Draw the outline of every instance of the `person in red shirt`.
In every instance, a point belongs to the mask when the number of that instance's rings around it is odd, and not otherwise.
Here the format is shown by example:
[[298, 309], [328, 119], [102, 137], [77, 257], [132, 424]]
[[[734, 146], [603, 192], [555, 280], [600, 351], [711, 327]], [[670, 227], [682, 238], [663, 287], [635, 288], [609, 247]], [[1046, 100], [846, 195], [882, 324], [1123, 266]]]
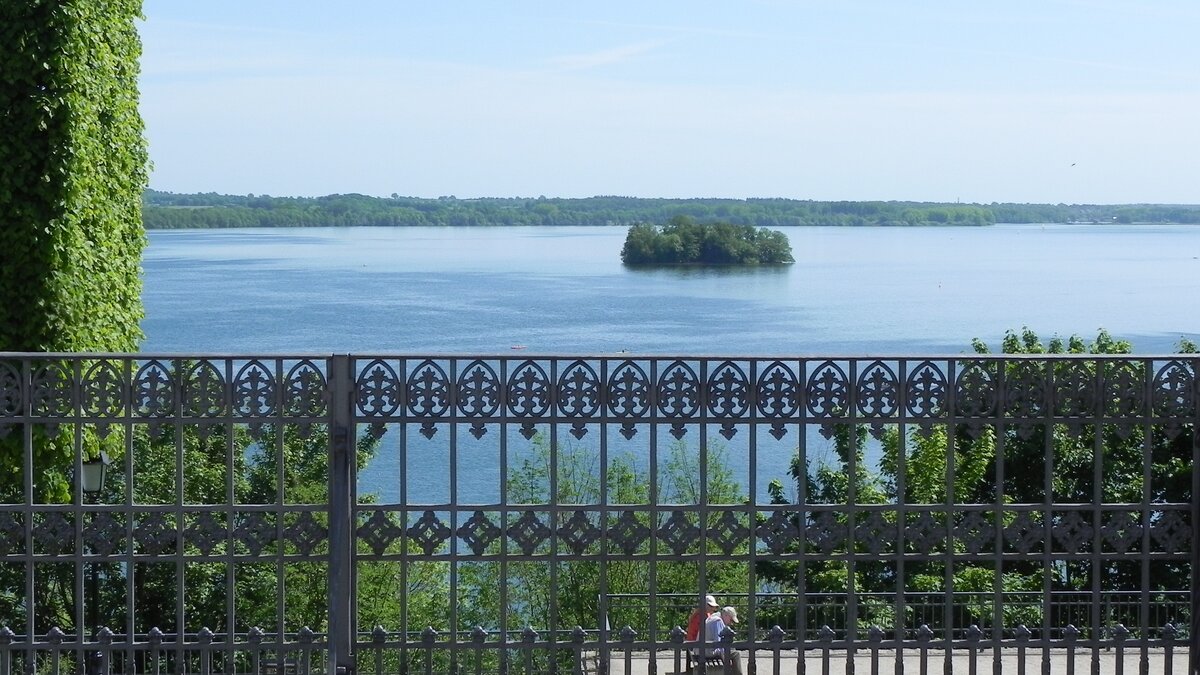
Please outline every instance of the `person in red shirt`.
[[706, 595], [701, 603], [692, 613], [689, 619], [686, 631], [685, 640], [691, 642], [698, 641], [700, 637], [700, 631], [709, 615], [718, 610], [719, 605], [713, 595]]

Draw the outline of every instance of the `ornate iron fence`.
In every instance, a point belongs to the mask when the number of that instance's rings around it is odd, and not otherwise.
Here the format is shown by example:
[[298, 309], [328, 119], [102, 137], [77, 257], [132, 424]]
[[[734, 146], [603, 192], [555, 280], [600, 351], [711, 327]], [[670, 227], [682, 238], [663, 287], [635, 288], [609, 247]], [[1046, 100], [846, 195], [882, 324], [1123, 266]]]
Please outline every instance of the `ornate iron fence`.
[[[748, 671], [904, 667], [1069, 672], [1078, 668], [1198, 673], [1196, 586], [1199, 402], [1196, 356], [962, 356], [931, 358], [756, 358], [361, 356], [307, 357], [0, 354], [0, 666], [0, 674], [47, 672], [490, 672], [681, 671], [691, 649], [735, 651]], [[737, 609], [742, 622], [690, 645], [677, 595], [709, 593]], [[112, 460], [105, 486], [93, 491], [83, 481], [102, 454]], [[614, 598], [647, 597], [633, 609]]]

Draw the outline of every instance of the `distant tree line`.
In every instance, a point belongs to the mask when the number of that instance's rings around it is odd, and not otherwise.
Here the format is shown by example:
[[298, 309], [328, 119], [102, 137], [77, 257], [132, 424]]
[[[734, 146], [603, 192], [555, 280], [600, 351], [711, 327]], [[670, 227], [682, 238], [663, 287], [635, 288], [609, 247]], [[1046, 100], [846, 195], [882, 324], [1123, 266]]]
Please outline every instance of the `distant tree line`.
[[838, 202], [765, 198], [759, 199], [670, 199], [599, 196], [587, 198], [495, 198], [459, 199], [452, 196], [433, 199], [397, 196], [379, 197], [351, 194], [316, 197], [274, 197], [263, 195], [179, 194], [149, 190], [143, 196], [143, 220], [148, 229], [252, 227], [363, 226], [477, 226], [600, 225], [627, 226], [647, 222], [663, 223], [680, 214], [702, 223], [722, 222], [759, 227], [802, 226], [980, 226], [998, 223], [1200, 223], [1200, 205], [1129, 205], [971, 204], [888, 201]]
[[724, 222], [700, 224], [688, 216], [676, 216], [664, 225], [638, 224], [629, 228], [621, 253], [622, 262], [630, 265], [649, 264], [703, 264], [718, 265], [727, 264], [744, 265], [793, 263], [794, 259], [787, 236], [779, 231], [745, 225], [736, 225]]

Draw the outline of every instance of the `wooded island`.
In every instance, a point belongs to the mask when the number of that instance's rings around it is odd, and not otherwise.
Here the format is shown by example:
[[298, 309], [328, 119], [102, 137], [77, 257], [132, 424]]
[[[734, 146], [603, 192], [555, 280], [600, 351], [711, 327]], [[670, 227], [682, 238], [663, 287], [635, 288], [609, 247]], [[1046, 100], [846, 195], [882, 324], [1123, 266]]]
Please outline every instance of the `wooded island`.
[[788, 238], [781, 232], [751, 226], [722, 223], [698, 224], [688, 216], [677, 216], [664, 225], [637, 224], [629, 228], [621, 253], [622, 262], [629, 265], [657, 265], [682, 264], [727, 265], [791, 264], [794, 260]]

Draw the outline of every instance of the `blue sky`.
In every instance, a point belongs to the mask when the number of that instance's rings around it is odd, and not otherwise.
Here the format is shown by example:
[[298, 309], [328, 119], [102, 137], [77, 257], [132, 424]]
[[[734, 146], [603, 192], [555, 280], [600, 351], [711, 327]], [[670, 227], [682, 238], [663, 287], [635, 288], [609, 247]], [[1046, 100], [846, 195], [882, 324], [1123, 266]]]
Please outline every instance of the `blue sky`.
[[154, 167], [150, 186], [169, 191], [307, 195], [355, 192], [433, 197], [521, 196], [776, 197], [810, 199], [1131, 203], [1200, 203], [1200, 4], [1193, 0], [1142, 2], [1048, 0], [995, 2], [923, 1], [593, 2], [441, 2], [264, 0], [144, 1], [141, 99]]

